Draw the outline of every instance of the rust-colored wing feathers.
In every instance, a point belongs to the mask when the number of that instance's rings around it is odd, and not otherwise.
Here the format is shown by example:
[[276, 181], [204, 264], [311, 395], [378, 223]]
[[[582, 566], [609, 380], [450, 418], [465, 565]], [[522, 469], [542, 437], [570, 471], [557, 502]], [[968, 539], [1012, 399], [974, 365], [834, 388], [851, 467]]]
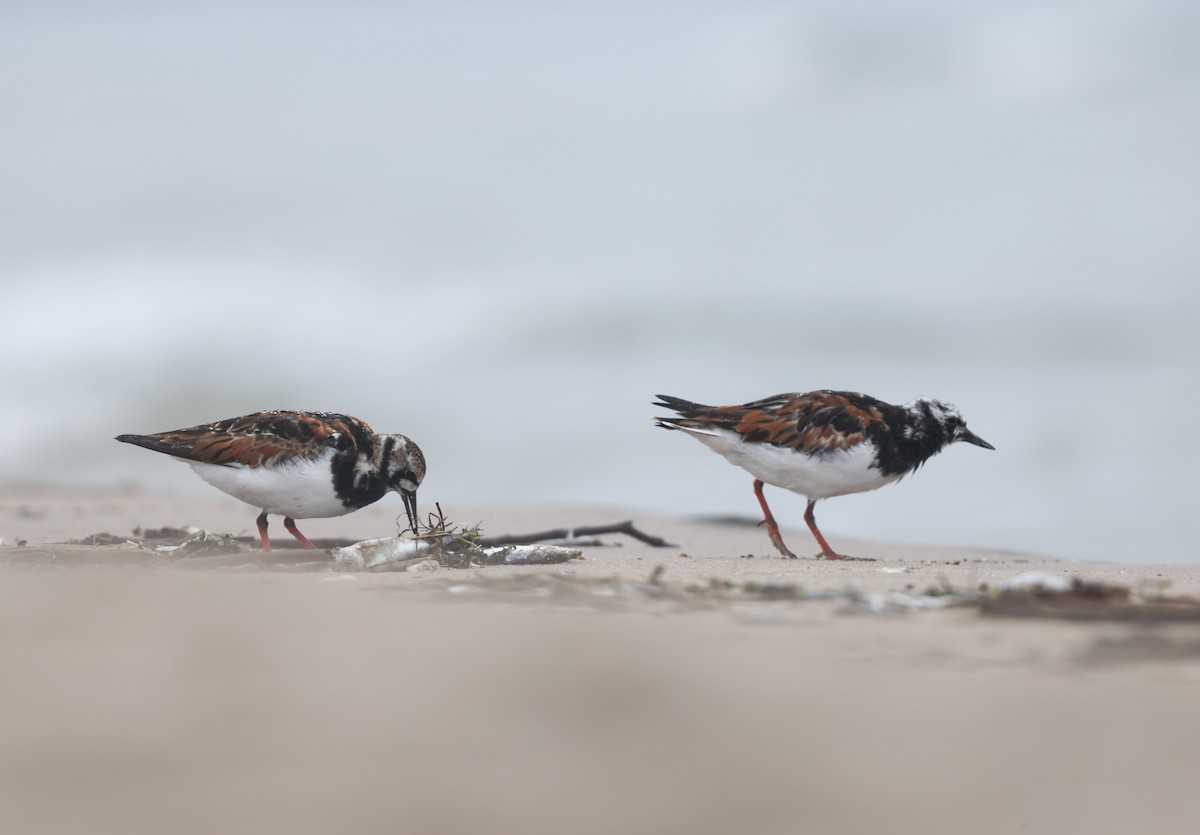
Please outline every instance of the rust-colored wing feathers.
[[297, 451], [273, 436], [260, 434], [250, 435], [210, 434], [191, 436], [185, 432], [175, 432], [162, 439], [176, 449], [186, 449], [189, 459], [207, 463], [221, 465], [240, 464], [250, 466], [257, 466], [268, 462], [295, 457]]
[[868, 396], [855, 392], [822, 391], [782, 394], [740, 405], [711, 407], [663, 395], [655, 405], [672, 409], [679, 417], [657, 419], [666, 427], [704, 432], [719, 429], [736, 433], [749, 443], [763, 443], [788, 448], [811, 455], [827, 454], [850, 449], [868, 438], [868, 426], [887, 426], [886, 410], [896, 408]]
[[370, 427], [356, 419], [342, 414], [301, 412], [262, 412], [204, 425], [150, 435], [121, 435], [116, 439], [187, 460], [217, 465], [239, 465], [256, 467], [298, 458], [311, 460], [318, 457], [328, 448], [346, 449], [357, 444], [359, 438], [371, 433]]

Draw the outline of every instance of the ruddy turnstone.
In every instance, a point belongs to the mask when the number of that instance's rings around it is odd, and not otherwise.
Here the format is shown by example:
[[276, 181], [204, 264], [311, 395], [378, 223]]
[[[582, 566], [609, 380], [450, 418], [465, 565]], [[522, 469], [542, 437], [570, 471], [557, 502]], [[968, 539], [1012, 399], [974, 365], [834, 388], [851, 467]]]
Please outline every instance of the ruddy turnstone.
[[653, 405], [673, 410], [679, 417], [655, 418], [657, 427], [684, 431], [755, 477], [754, 492], [761, 506], [772, 544], [786, 557], [796, 557], [785, 545], [763, 494], [764, 483], [800, 493], [808, 498], [805, 520], [821, 548], [821, 558], [848, 559], [832, 550], [816, 525], [813, 510], [817, 500], [877, 489], [913, 472], [944, 447], [962, 441], [988, 449], [995, 448], [968, 430], [960, 413], [950, 403], [922, 398], [898, 407], [858, 392], [819, 390], [806, 393], [782, 394], [741, 405], [712, 407], [664, 395]]
[[412, 531], [418, 530], [416, 491], [426, 472], [425, 456], [412, 440], [401, 434], [375, 434], [365, 422], [344, 414], [298, 411], [267, 411], [179, 430], [147, 435], [122, 434], [115, 439], [169, 455], [188, 463], [199, 476], [217, 488], [263, 511], [256, 520], [265, 553], [270, 551], [267, 514], [284, 515], [284, 527], [306, 548], [315, 548], [297, 528], [294, 519], [337, 517], [374, 503], [391, 490], [400, 493]]

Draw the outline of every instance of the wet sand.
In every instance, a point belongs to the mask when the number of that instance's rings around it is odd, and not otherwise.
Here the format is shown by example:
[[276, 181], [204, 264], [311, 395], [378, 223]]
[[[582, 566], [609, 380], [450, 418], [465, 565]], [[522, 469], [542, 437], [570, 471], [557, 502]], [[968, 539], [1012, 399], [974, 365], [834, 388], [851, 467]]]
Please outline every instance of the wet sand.
[[[1030, 570], [1200, 596], [1200, 568], [1065, 562], [1024, 555], [835, 540], [835, 545], [879, 562], [843, 563], [775, 559], [761, 530], [601, 508], [456, 508], [442, 503], [453, 522], [480, 523], [489, 535], [632, 520], [679, 547], [655, 548], [615, 535], [566, 565], [391, 573], [266, 570], [252, 566], [207, 570], [103, 562], [104, 548], [91, 566], [9, 559], [0, 566], [0, 832], [570, 832], [589, 833], [996, 832], [1190, 832], [1195, 827], [1191, 785], [1200, 769], [1200, 625], [989, 618], [970, 608], [872, 615], [845, 602], [689, 599], [587, 592], [594, 578], [624, 577], [642, 584], [659, 565], [665, 582], [681, 586], [720, 580], [801, 585], [805, 590], [915, 595], [929, 587], [978, 588]], [[12, 488], [0, 493], [0, 533], [6, 554], [104, 531], [123, 536], [140, 527], [192, 525], [252, 534], [254, 511], [233, 501]], [[399, 502], [336, 520], [313, 520], [300, 526], [311, 537], [366, 538], [394, 534]], [[794, 549], [809, 546], [805, 531], [784, 531]], [[278, 547], [289, 538], [276, 522]]]

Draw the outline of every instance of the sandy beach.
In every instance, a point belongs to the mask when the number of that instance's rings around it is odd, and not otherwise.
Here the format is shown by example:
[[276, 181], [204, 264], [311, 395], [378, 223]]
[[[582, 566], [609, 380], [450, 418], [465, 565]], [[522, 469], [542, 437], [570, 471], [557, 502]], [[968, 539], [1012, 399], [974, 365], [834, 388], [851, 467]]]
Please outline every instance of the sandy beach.
[[[11, 487], [0, 492], [0, 653], [5, 673], [0, 698], [0, 830], [7, 832], [523, 832], [636, 833], [947, 832], [1191, 832], [1196, 809], [1190, 790], [1200, 762], [1200, 624], [989, 616], [974, 607], [921, 608], [927, 590], [996, 588], [1027, 572], [1117, 584], [1146, 596], [1200, 597], [1200, 570], [1190, 566], [1070, 562], [974, 549], [931, 549], [838, 539], [838, 546], [877, 562], [781, 561], [753, 525], [641, 515], [627, 507], [442, 507], [453, 521], [504, 534], [630, 520], [674, 545], [660, 549], [614, 534], [564, 565], [395, 572], [292, 570], [245, 561], [201, 568], [125, 545], [46, 547], [103, 533], [133, 538], [134, 528], [189, 525], [238, 534], [253, 533], [253, 511], [232, 500]], [[348, 517], [303, 524], [308, 536], [359, 539], [395, 534], [398, 507], [386, 502]], [[795, 596], [713, 594], [709, 589], [802, 588]], [[792, 530], [788, 541], [807, 548], [807, 532]], [[289, 538], [275, 523], [277, 548]]]
[[[0, 149], [0, 393], [0, 835], [891, 835], [1190, 835], [1200, 828], [1200, 520], [1194, 508], [1200, 445], [1169, 442], [1170, 419], [1200, 413], [1200, 164], [1200, 8], [1174, 0], [1020, 3], [913, 2], [355, 3], [0, 3]], [[144, 437], [266, 411], [343, 414], [421, 447], [382, 443], [350, 473], [287, 457], [292, 440], [365, 438], [292, 425], [261, 441], [209, 441], [217, 464], [259, 450], [285, 473], [198, 468], [217, 483], [246, 477], [253, 501], [291, 512], [341, 510], [323, 485], [365, 498], [385, 483], [458, 528], [491, 537], [629, 524], [667, 546], [615, 531], [563, 536], [542, 564], [396, 539], [409, 518], [397, 494], [341, 519], [300, 519], [308, 551], [271, 517], [272, 554], [259, 548], [255, 509], [224, 494]], [[686, 402], [745, 405], [819, 391], [826, 407], [740, 422], [750, 443], [731, 458], [660, 424]], [[959, 441], [916, 467], [936, 437], [862, 398], [916, 406]], [[804, 496], [776, 484], [827, 495], [815, 512], [831, 549], [870, 561], [818, 561]], [[844, 435], [836, 456], [790, 456], [787, 444]], [[758, 513], [774, 513], [797, 560], [780, 559]], [[338, 555], [367, 539], [394, 552], [380, 563]], [[884, 416], [888, 435], [856, 418]]]

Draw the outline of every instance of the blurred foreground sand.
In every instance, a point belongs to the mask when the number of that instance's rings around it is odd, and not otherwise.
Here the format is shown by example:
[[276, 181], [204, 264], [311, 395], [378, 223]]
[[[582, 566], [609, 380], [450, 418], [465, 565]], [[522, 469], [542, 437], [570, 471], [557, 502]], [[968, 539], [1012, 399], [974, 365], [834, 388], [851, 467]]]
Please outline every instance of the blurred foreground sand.
[[[640, 599], [585, 602], [534, 593], [450, 591], [464, 577], [530, 574], [646, 576], [660, 563], [671, 577], [799, 582], [810, 588], [919, 589], [943, 581], [969, 587], [1034, 569], [1134, 584], [1168, 582], [1173, 593], [1200, 594], [1200, 570], [1185, 566], [1060, 563], [1023, 555], [925, 549], [833, 540], [848, 551], [882, 558], [878, 564], [775, 560], [761, 530], [591, 508], [443, 508], [456, 522], [481, 522], [491, 535], [634, 518], [638, 526], [682, 546], [657, 550], [620, 537], [569, 565], [406, 574], [287, 573], [129, 568], [0, 567], [0, 832], [276, 832], [792, 833], [797, 832], [1192, 832], [1195, 826], [1194, 777], [1200, 770], [1200, 625], [1142, 626], [989, 619], [966, 609], [890, 616], [842, 613], [836, 607], [806, 602], [685, 605]], [[134, 494], [21, 491], [0, 492], [0, 537], [45, 542], [147, 526], [196, 524], [213, 530], [252, 531], [254, 511], [231, 500], [174, 500]], [[374, 537], [393, 533], [398, 504], [301, 526], [309, 536]], [[807, 533], [794, 530], [788, 542], [807, 550]]]

